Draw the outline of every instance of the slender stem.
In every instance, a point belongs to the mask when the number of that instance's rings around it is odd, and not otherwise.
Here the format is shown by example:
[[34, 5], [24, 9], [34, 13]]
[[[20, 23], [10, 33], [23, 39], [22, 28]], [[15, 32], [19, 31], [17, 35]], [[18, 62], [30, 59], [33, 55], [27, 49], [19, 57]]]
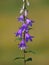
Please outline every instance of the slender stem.
[[[25, 56], [25, 49], [23, 50], [24, 52], [24, 65], [26, 65]], [[24, 11], [25, 13], [26, 7], [26, 0], [25, 0], [25, 4]], [[26, 20], [25, 14], [24, 12], [24, 24], [25, 22], [25, 18]], [[24, 32], [24, 41], [25, 39], [25, 30]]]
[[24, 65], [26, 65], [25, 56], [25, 49], [24, 52]]
[[26, 0], [25, 0], [25, 4], [24, 11], [26, 8]]
[[25, 24], [25, 19], [26, 19], [25, 15], [26, 5], [26, 0], [25, 0], [24, 4], [25, 2], [24, 11], [24, 22]]
[[[25, 56], [25, 49], [23, 50], [24, 54], [24, 65], [26, 65]], [[24, 41], [25, 39], [25, 30], [24, 32]]]

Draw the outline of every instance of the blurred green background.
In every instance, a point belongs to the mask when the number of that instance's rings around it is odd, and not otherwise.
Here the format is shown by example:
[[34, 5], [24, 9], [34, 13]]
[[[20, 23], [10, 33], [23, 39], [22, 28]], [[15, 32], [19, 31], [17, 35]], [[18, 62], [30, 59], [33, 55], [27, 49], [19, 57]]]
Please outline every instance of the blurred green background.
[[[20, 24], [16, 18], [19, 17], [20, 13], [19, 15], [19, 10], [21, 9], [22, 5], [22, 0], [17, 1], [19, 0], [0, 0], [0, 65], [23, 65], [23, 60], [18, 60], [14, 61], [14, 58], [18, 56], [22, 56], [23, 54], [23, 52], [18, 49], [18, 45], [17, 44], [21, 41], [17, 40], [15, 42], [15, 37], [16, 39], [14, 32], [16, 32], [21, 25], [21, 22]], [[26, 59], [28, 57], [32, 57], [33, 61], [31, 62], [27, 62], [27, 65], [49, 65], [49, 0], [29, 0], [30, 2], [30, 6], [28, 8], [29, 11], [28, 16], [29, 18], [35, 21], [35, 22], [32, 27], [32, 30], [30, 30], [30, 34], [35, 36], [35, 37], [32, 42], [28, 42], [28, 44], [27, 44], [29, 48], [27, 49], [30, 50], [34, 50], [38, 53], [34, 54], [26, 54]]]

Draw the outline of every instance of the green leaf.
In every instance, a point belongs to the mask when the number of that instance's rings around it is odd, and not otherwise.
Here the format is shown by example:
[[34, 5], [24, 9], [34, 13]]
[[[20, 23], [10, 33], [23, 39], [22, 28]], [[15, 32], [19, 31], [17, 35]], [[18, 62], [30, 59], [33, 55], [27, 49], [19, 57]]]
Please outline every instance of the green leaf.
[[36, 54], [36, 52], [31, 50], [30, 51], [26, 51], [23, 53], [31, 53]]
[[24, 57], [17, 57], [13, 60], [20, 59], [24, 59]]
[[29, 53], [37, 54], [36, 53], [35, 51], [29, 51]]
[[28, 62], [26, 61], [32, 61], [32, 58], [29, 58], [24, 61]]

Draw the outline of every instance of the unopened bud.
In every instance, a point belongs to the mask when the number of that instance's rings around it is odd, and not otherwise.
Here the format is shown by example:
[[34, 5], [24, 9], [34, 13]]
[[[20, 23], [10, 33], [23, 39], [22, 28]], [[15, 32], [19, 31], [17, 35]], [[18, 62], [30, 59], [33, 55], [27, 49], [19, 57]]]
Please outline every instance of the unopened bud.
[[28, 14], [28, 11], [26, 9], [25, 11], [25, 16], [29, 15]]
[[23, 9], [21, 9], [20, 12], [21, 15], [23, 13]]
[[28, 0], [27, 1], [27, 6], [31, 5], [30, 4]]
[[24, 2], [25, 0], [22, 1]]
[[25, 5], [24, 7], [24, 3], [22, 9], [24, 9]]

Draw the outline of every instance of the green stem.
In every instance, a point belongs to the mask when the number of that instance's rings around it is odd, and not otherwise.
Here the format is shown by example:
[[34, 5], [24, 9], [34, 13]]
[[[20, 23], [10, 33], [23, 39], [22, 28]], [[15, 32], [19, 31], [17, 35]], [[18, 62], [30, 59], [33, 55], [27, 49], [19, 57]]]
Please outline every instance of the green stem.
[[26, 0], [25, 0], [25, 4], [24, 11], [26, 8]]
[[25, 56], [25, 49], [24, 52], [24, 65], [26, 65]]
[[[23, 50], [24, 52], [24, 65], [26, 65], [25, 56], [25, 49]], [[25, 0], [25, 4], [24, 11], [25, 13], [26, 7], [26, 0]], [[25, 22], [25, 18], [26, 18], [24, 13], [24, 24]], [[24, 32], [24, 41], [25, 39], [25, 30]]]

